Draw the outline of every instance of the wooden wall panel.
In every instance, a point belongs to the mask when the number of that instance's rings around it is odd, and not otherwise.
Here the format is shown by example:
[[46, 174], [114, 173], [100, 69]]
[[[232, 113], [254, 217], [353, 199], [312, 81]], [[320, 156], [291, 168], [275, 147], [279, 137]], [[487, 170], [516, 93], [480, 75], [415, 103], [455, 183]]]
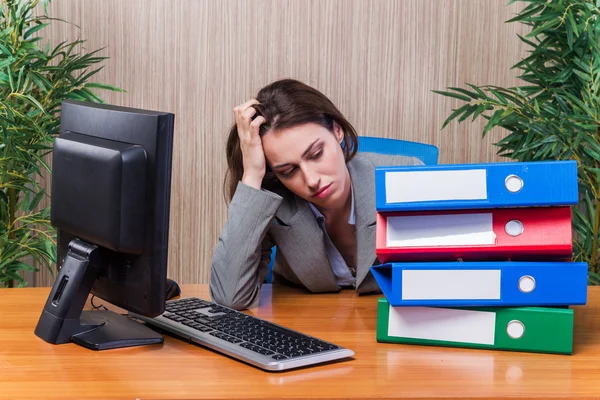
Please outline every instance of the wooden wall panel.
[[[515, 72], [509, 68], [524, 55], [524, 48], [515, 34], [525, 32], [523, 25], [505, 23], [518, 9], [519, 5], [505, 6], [505, 0], [292, 0], [282, 1], [260, 0], [54, 0], [49, 9], [50, 16], [63, 19], [79, 27], [55, 21], [45, 34], [52, 44], [79, 37], [86, 40], [85, 52], [104, 47], [102, 54], [110, 57], [96, 80], [125, 88], [126, 93], [100, 92], [106, 101], [114, 104], [176, 113], [174, 158], [172, 180], [169, 275], [182, 283], [208, 283], [211, 253], [227, 214], [221, 188], [225, 168], [224, 145], [234, 106], [255, 95], [259, 88], [276, 79], [291, 76], [312, 85], [328, 95], [354, 125], [360, 135], [382, 136], [430, 143], [440, 147], [440, 163], [463, 163], [496, 161], [494, 143], [504, 134], [496, 130], [481, 140], [482, 122], [454, 124], [440, 132], [443, 121], [459, 103], [431, 92], [451, 86], [461, 86], [465, 83], [507, 85], [516, 84]], [[36, 285], [48, 285], [52, 281], [45, 271], [36, 278]]]

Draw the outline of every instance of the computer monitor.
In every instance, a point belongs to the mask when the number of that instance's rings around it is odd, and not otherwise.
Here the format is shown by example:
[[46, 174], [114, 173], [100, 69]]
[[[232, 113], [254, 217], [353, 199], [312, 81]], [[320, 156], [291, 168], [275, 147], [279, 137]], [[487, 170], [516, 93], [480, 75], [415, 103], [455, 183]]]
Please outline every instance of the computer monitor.
[[53, 152], [51, 200], [51, 224], [57, 228], [57, 249], [59, 272], [36, 327], [35, 334], [46, 341], [55, 344], [73, 342], [92, 349], [108, 349], [163, 342], [163, 336], [120, 313], [109, 311], [83, 311], [90, 293], [122, 309], [153, 318], [165, 312], [171, 171], [174, 114], [68, 100], [64, 100], [61, 111], [60, 134], [55, 140]]

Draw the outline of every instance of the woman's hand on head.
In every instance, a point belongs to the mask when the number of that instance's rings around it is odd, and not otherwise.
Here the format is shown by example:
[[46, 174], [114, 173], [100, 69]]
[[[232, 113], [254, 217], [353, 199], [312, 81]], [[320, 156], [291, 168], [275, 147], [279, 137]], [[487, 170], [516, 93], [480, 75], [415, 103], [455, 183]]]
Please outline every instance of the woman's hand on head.
[[253, 105], [260, 103], [255, 99], [252, 99], [233, 108], [241, 150], [243, 157], [243, 173], [242, 182], [257, 189], [261, 189], [261, 184], [266, 171], [266, 161], [259, 132], [260, 125], [266, 122], [264, 116], [259, 116], [253, 119], [256, 112]]

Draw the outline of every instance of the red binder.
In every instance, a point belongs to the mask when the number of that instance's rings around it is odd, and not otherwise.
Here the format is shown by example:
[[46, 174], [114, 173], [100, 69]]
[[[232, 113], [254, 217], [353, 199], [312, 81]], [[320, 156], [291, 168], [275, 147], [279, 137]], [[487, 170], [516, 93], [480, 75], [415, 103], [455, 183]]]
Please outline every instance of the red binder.
[[463, 210], [404, 212], [377, 212], [376, 243], [376, 254], [382, 263], [396, 261], [437, 261], [462, 259], [467, 260], [511, 260], [570, 259], [572, 255], [572, 229], [571, 210], [569, 206], [562, 207], [547, 207]]

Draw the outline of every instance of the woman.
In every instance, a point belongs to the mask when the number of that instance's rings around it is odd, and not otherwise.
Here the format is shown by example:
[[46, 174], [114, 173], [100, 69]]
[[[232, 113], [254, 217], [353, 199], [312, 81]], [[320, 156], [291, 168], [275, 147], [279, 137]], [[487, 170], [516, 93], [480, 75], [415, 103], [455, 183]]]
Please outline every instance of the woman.
[[379, 287], [370, 273], [370, 267], [377, 262], [375, 251], [375, 200], [374, 167], [381, 165], [422, 165], [418, 158], [357, 153], [357, 133], [330, 100], [317, 90], [298, 81], [286, 79], [275, 82], [261, 89], [256, 97], [234, 108], [235, 124], [230, 130], [227, 145], [228, 172], [225, 181], [225, 189], [230, 202], [227, 221], [222, 230], [212, 258], [210, 292], [215, 302], [237, 309], [249, 308], [258, 300], [261, 286], [268, 272], [271, 249], [276, 244], [277, 252], [273, 273], [273, 282], [302, 286], [312, 292], [332, 292], [351, 287], [360, 293], [379, 292]]

